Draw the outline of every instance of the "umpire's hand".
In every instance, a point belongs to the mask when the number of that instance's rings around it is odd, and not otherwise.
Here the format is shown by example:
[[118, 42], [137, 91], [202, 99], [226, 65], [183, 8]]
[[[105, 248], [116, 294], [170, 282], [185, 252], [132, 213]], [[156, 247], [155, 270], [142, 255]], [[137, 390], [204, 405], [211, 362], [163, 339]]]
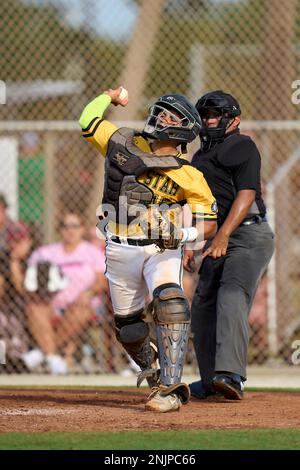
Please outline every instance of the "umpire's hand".
[[209, 247], [203, 252], [202, 257], [203, 259], [207, 256], [209, 256], [215, 259], [226, 255], [228, 245], [229, 241], [229, 237], [220, 232], [217, 232], [217, 233]]

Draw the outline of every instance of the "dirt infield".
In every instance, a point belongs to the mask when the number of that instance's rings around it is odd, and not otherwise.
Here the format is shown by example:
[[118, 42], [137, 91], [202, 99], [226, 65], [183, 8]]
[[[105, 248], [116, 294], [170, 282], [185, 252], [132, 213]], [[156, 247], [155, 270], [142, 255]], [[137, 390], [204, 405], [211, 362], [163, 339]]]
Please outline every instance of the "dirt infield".
[[178, 412], [166, 413], [156, 413], [145, 411], [144, 406], [147, 395], [147, 389], [135, 390], [128, 389], [122, 390], [115, 389], [109, 390], [60, 390], [0, 389], [0, 432], [42, 432], [59, 431], [63, 432], [82, 431], [129, 431], [197, 429], [231, 429], [254, 428], [295, 428], [300, 427], [300, 393], [283, 393], [247, 392], [243, 401], [235, 402], [219, 398], [213, 398], [203, 401], [193, 399]]

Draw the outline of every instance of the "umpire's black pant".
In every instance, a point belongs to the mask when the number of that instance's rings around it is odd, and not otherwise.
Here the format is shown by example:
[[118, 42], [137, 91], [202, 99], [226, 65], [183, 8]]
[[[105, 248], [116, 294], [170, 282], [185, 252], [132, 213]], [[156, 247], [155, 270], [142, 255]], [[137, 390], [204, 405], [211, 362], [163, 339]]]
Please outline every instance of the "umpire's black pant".
[[200, 278], [192, 303], [192, 330], [194, 334], [194, 345], [202, 382], [206, 385], [210, 384], [215, 372], [227, 371], [238, 374], [246, 379], [247, 354], [249, 338], [248, 316], [260, 278], [266, 269], [274, 250], [274, 234], [267, 223], [238, 227], [230, 238], [226, 256], [216, 259], [205, 257], [199, 272]]

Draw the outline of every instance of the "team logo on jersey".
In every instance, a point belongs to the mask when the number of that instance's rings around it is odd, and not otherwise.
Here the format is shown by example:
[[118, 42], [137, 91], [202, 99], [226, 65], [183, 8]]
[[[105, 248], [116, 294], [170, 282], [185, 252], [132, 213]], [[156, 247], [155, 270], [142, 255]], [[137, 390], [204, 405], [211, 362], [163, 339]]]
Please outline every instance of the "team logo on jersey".
[[211, 208], [212, 212], [217, 213], [218, 213], [218, 208], [216, 200], [212, 203]]
[[114, 160], [119, 166], [123, 166], [127, 161], [129, 157], [130, 156], [125, 155], [120, 152], [117, 152], [116, 155], [113, 156], [112, 160]]

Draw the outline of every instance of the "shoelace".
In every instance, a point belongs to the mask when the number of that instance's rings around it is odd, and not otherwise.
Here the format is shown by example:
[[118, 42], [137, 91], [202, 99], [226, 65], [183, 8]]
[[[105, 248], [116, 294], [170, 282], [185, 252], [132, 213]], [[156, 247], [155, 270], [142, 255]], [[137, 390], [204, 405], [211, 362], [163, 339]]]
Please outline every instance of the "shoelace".
[[158, 387], [153, 387], [147, 399], [148, 400], [149, 400], [155, 396], [156, 394], [160, 389], [159, 385]]

